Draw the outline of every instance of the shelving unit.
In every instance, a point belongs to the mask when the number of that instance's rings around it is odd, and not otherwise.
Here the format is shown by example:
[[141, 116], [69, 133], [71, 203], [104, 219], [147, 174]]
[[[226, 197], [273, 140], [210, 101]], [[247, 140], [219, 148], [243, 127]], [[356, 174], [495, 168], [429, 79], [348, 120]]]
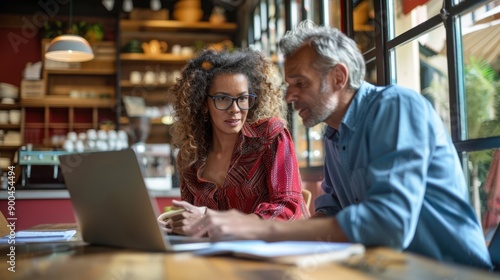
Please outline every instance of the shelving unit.
[[[111, 121], [116, 123], [116, 92], [115, 88], [116, 74], [115, 62], [116, 52], [115, 42], [108, 41], [92, 44], [95, 56], [94, 61], [71, 64], [49, 62], [45, 61], [42, 76], [45, 82], [44, 96], [40, 98], [22, 98], [20, 104], [22, 110], [24, 129], [23, 142], [33, 144], [34, 148], [57, 148], [61, 143], [56, 140], [61, 139], [70, 131], [79, 132], [84, 132], [89, 129], [99, 129], [101, 123]], [[44, 57], [44, 51], [49, 40], [42, 40], [42, 57]]]
[[126, 19], [120, 21], [120, 27], [122, 31], [173, 31], [177, 32], [182, 31], [199, 31], [200, 29], [205, 31], [221, 33], [222, 32], [233, 33], [236, 29], [237, 25], [234, 23], [225, 23], [215, 24], [208, 22], [184, 22], [173, 20], [138, 20]]
[[[168, 46], [166, 52], [153, 55], [142, 53], [120, 53], [121, 66], [120, 73], [120, 96], [139, 96], [144, 97], [146, 106], [162, 108], [166, 105], [166, 95], [169, 87], [173, 84], [176, 71], [180, 71], [185, 64], [194, 55], [178, 55], [172, 53], [172, 46], [176, 44], [182, 47], [199, 47], [228, 40], [233, 41], [233, 36], [237, 28], [236, 23], [213, 24], [209, 22], [195, 22], [191, 23], [172, 20], [143, 20], [121, 19], [120, 24], [120, 36], [123, 47], [131, 40], [137, 40], [141, 42], [148, 42], [154, 39], [166, 42]], [[150, 134], [147, 140], [148, 143], [162, 143], [169, 142], [169, 127], [160, 121], [162, 116], [151, 119], [151, 127]], [[170, 76], [167, 83], [130, 83], [130, 74], [134, 71], [138, 71], [143, 74], [151, 71], [155, 73], [165, 72]], [[129, 125], [125, 110], [119, 123], [124, 126]]]
[[[14, 162], [17, 149], [22, 145], [22, 141], [24, 130], [22, 114], [21, 107], [18, 102], [14, 104], [0, 104], [0, 111], [8, 113], [12, 110], [19, 111], [21, 117], [19, 123], [13, 123], [8, 119], [4, 122], [0, 124], [0, 130], [4, 132], [1, 133], [3, 138], [0, 144], [0, 158], [5, 159], [2, 161], [9, 161], [11, 165]], [[15, 142], [6, 139], [6, 135], [10, 133], [14, 133], [19, 134], [19, 141]], [[4, 172], [7, 170], [4, 162], [2, 162], [1, 168]]]
[[154, 55], [150, 55], [139, 53], [121, 53], [119, 58], [123, 61], [146, 61], [161, 62], [182, 63], [186, 63], [188, 59], [192, 58], [192, 56], [184, 56], [165, 53]]
[[[176, 44], [183, 47], [187, 46], [195, 48], [228, 40], [233, 41], [238, 26], [234, 23], [213, 24], [209, 22], [198, 22], [190, 23], [172, 20], [139, 20], [121, 19], [117, 32], [122, 45], [118, 47], [114, 41], [97, 42], [92, 45], [96, 57], [93, 61], [73, 64], [44, 63], [42, 74], [45, 88], [43, 98], [21, 99], [17, 107], [22, 113], [22, 125], [0, 124], [0, 129], [21, 131], [22, 143], [31, 143], [36, 148], [54, 148], [53, 136], [65, 136], [69, 131], [81, 132], [91, 129], [99, 129], [101, 122], [110, 120], [126, 129], [129, 123], [120, 96], [141, 96], [145, 98], [146, 106], [163, 109], [166, 105], [166, 95], [169, 87], [175, 82], [173, 78], [193, 55], [172, 54], [172, 46]], [[141, 42], [149, 42], [154, 39], [168, 42], [167, 52], [152, 55], [141, 53], [123, 53], [117, 54], [132, 38]], [[152, 127], [147, 143], [169, 143], [169, 126], [163, 123], [160, 115], [151, 120]], [[130, 75], [132, 71], [161, 73], [165, 72], [169, 74], [168, 82], [130, 83]], [[42, 40], [42, 58], [49, 40]], [[0, 146], [0, 152], [9, 148]], [[15, 152], [19, 146], [10, 147]], [[117, 72], [116, 65], [121, 66]], [[4, 109], [0, 103], [0, 111]], [[116, 112], [123, 112], [119, 116]], [[120, 60], [117, 65], [116, 58]]]
[[101, 123], [109, 120], [113, 121], [117, 118], [114, 108], [115, 104], [115, 100], [102, 100], [98, 101], [88, 100], [64, 100], [68, 98], [45, 98], [43, 99], [24, 99], [21, 104], [24, 108], [25, 124], [24, 142], [33, 144], [36, 147], [53, 147], [58, 145], [58, 143], [53, 143], [52, 136], [65, 136], [69, 131], [84, 132], [89, 129], [98, 129]]

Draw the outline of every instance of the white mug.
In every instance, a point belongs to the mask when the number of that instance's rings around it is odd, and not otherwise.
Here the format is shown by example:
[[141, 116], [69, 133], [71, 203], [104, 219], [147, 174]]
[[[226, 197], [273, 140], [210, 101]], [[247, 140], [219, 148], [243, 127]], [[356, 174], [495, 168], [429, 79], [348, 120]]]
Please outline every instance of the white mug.
[[131, 83], [134, 84], [140, 84], [142, 80], [142, 76], [141, 72], [137, 71], [132, 71], [130, 74], [130, 78], [129, 78]]
[[144, 75], [144, 83], [147, 84], [155, 84], [157, 80], [157, 76], [155, 72], [151, 71], [147, 71]]
[[68, 139], [64, 141], [63, 146], [64, 150], [69, 151], [67, 152], [72, 152], [74, 149], [74, 144], [70, 139], [69, 141]]
[[20, 123], [21, 115], [21, 111], [19, 110], [10, 110], [9, 113], [9, 119], [11, 124], [18, 124]]
[[181, 51], [181, 55], [186, 56], [192, 56], [194, 52], [193, 48], [188, 46], [183, 46], [185, 47], [182, 47]]
[[108, 139], [108, 135], [107, 131], [103, 130], [98, 130], [97, 132], [97, 136], [98, 140], [106, 140]]
[[67, 135], [67, 139], [74, 142], [77, 141], [78, 137], [76, 132], [68, 132]]
[[0, 111], [0, 123], [5, 124], [9, 122], [9, 112], [7, 111]]
[[74, 144], [74, 149], [78, 152], [83, 152], [85, 148], [83, 141], [79, 140], [77, 140]]
[[160, 73], [159, 71], [158, 78], [158, 83], [162, 84], [166, 84], [168, 79], [168, 75], [166, 71], [161, 71]]
[[173, 45], [171, 50], [172, 52], [172, 54], [176, 55], [180, 55], [181, 53], [181, 49], [182, 47], [178, 44], [174, 44], [176, 45]]
[[95, 129], [91, 129], [87, 130], [87, 139], [90, 140], [96, 140], [97, 138], [97, 133]]

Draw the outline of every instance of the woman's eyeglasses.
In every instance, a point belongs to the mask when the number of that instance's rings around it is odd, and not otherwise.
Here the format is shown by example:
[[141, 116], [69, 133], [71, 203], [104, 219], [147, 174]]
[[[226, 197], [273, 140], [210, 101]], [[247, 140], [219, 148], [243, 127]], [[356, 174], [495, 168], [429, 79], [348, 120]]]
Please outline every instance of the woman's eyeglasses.
[[226, 110], [230, 108], [235, 100], [238, 107], [242, 110], [247, 110], [253, 107], [255, 103], [257, 96], [253, 94], [248, 94], [242, 95], [238, 97], [232, 97], [227, 95], [223, 95], [219, 94], [220, 95], [208, 95], [213, 101], [216, 108], [216, 109], [221, 110]]

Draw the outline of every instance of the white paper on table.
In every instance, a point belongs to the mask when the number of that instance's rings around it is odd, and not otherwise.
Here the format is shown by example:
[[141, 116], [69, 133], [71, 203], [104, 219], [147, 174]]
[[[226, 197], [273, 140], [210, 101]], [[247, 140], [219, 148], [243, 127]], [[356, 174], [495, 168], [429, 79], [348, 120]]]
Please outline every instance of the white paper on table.
[[[49, 231], [37, 231], [23, 230], [21, 231], [15, 232], [15, 235], [6, 235], [0, 239], [0, 244], [13, 244], [26, 243], [43, 242], [66, 241], [72, 238], [76, 234], [76, 230]], [[13, 239], [15, 243], [12, 242]]]

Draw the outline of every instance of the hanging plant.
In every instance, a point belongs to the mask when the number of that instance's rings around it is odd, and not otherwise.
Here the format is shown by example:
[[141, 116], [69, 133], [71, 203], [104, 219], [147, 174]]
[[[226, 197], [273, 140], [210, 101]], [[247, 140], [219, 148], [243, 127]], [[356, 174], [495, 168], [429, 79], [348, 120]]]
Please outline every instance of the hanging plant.
[[43, 38], [52, 39], [56, 37], [64, 34], [69, 33], [82, 36], [90, 42], [95, 42], [102, 41], [104, 37], [104, 29], [102, 23], [87, 23], [86, 21], [74, 22], [71, 27], [68, 26], [68, 22], [64, 23], [58, 20], [53, 21], [45, 23], [43, 29]]

